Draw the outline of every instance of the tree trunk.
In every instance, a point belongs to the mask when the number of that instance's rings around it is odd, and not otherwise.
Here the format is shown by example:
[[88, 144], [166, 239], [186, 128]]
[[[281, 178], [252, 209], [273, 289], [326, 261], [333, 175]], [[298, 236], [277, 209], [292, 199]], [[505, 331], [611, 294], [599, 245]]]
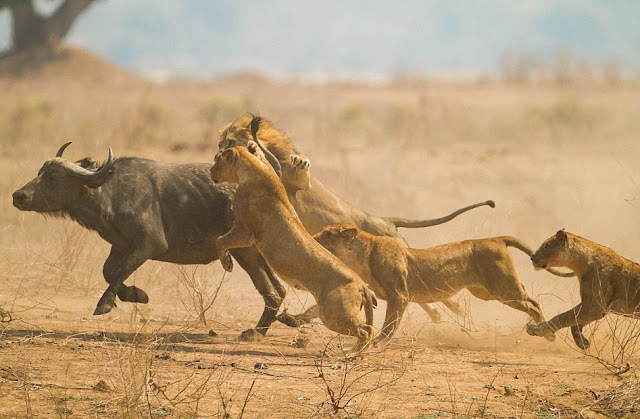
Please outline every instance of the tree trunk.
[[13, 33], [12, 52], [18, 52], [37, 47], [48, 47], [53, 46], [59, 43], [69, 31], [77, 17], [95, 0], [65, 0], [51, 16], [45, 17], [38, 15], [35, 10], [31, 0], [22, 0], [20, 1], [10, 1], [8, 5], [11, 12], [13, 27]]

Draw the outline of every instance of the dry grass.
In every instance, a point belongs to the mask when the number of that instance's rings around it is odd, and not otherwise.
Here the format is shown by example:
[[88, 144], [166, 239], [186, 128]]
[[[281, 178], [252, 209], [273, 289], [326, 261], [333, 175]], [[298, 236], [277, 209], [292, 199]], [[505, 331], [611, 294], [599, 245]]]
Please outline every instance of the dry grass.
[[[469, 316], [433, 325], [419, 308], [411, 306], [393, 343], [353, 363], [343, 360], [334, 336], [316, 324], [297, 335], [306, 347], [290, 346], [297, 332], [276, 325], [266, 342], [239, 344], [233, 337], [256, 322], [264, 304], [245, 273], [237, 271], [224, 279], [219, 264], [195, 268], [148, 262], [127, 281], [148, 290], [151, 304], [137, 307], [124, 303], [103, 319], [90, 315], [105, 286], [100, 270], [109, 248], [97, 235], [68, 221], [48, 219], [13, 209], [9, 194], [31, 178], [64, 141], [74, 141], [68, 156], [104, 158], [109, 144], [117, 156], [138, 155], [169, 162], [212, 161], [219, 129], [234, 116], [246, 111], [258, 112], [286, 130], [313, 163], [313, 173], [330, 187], [371, 213], [430, 218], [476, 201], [495, 199], [498, 208], [477, 210], [441, 227], [403, 232], [413, 246], [422, 247], [458, 240], [507, 234], [519, 237], [535, 247], [561, 227], [606, 245], [632, 259], [639, 260], [639, 211], [640, 86], [636, 84], [506, 84], [487, 82], [452, 83], [404, 80], [382, 86], [341, 83], [318, 85], [240, 77], [212, 82], [174, 82], [158, 85], [121, 72], [77, 51], [67, 51], [59, 61], [19, 78], [0, 76], [0, 190], [6, 199], [0, 201], [0, 319], [0, 341], [0, 397], [7, 402], [0, 416], [189, 417], [233, 417], [289, 414], [394, 417], [578, 417], [597, 410], [615, 416], [637, 407], [637, 323], [619, 323], [614, 316], [588, 330], [595, 359], [574, 350], [565, 332], [555, 344], [529, 337], [522, 330], [528, 318], [503, 306], [462, 295]], [[550, 317], [575, 305], [579, 299], [576, 281], [533, 271], [526, 257], [513, 254], [522, 281]], [[293, 313], [308, 303], [305, 293], [291, 293], [285, 304]], [[622, 383], [603, 366], [617, 367], [631, 366]], [[376, 312], [376, 326], [381, 326], [385, 303]], [[219, 336], [212, 339], [198, 322], [214, 329]], [[328, 344], [334, 352], [321, 356]]]

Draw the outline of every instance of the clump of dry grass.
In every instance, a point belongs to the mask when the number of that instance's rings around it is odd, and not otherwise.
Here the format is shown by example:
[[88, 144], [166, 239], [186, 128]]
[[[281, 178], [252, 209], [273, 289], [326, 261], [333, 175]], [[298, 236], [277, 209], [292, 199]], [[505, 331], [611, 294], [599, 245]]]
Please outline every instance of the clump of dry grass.
[[635, 379], [625, 381], [617, 387], [613, 389], [605, 391], [599, 394], [593, 393], [594, 398], [596, 399], [595, 403], [591, 406], [591, 410], [602, 414], [609, 417], [626, 418], [634, 418], [640, 411], [640, 380]]

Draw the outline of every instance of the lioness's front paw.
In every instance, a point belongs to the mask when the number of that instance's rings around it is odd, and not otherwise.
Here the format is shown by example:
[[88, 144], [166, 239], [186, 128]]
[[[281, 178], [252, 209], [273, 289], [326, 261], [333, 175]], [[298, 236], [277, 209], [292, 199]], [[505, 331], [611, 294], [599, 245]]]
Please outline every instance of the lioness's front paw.
[[293, 166], [297, 169], [305, 170], [309, 168], [310, 166], [310, 160], [307, 158], [303, 156], [297, 155], [290, 155], [290, 161]]
[[528, 323], [526, 326], [526, 331], [529, 335], [534, 336], [544, 337], [551, 341], [555, 340], [555, 336], [552, 330], [544, 323]]
[[276, 316], [276, 320], [290, 327], [296, 328], [304, 324], [309, 323], [307, 319], [302, 318], [302, 316], [298, 315], [294, 315], [289, 313], [286, 308], [282, 312]]
[[233, 262], [230, 254], [229, 251], [225, 251], [223, 256], [220, 259], [223, 268], [228, 272], [232, 272], [233, 268]]

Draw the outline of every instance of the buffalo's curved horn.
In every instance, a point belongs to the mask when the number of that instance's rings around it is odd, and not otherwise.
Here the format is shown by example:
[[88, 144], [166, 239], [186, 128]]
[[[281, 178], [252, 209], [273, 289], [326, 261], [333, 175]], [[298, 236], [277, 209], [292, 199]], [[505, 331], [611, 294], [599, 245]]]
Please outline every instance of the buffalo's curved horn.
[[72, 142], [67, 142], [61, 146], [56, 154], [56, 157], [62, 157], [63, 154], [65, 150]]
[[279, 160], [268, 150], [263, 146], [257, 135], [260, 123], [263, 119], [259, 116], [254, 116], [250, 124], [250, 128], [253, 139], [264, 154], [267, 159], [271, 165], [279, 179], [281, 176], [281, 166]]
[[110, 147], [107, 161], [95, 172], [82, 167], [69, 161], [63, 163], [63, 165], [69, 173], [84, 180], [86, 185], [93, 188], [99, 187], [101, 185], [108, 179], [109, 175], [112, 171], [113, 163], [113, 155], [112, 148]]

